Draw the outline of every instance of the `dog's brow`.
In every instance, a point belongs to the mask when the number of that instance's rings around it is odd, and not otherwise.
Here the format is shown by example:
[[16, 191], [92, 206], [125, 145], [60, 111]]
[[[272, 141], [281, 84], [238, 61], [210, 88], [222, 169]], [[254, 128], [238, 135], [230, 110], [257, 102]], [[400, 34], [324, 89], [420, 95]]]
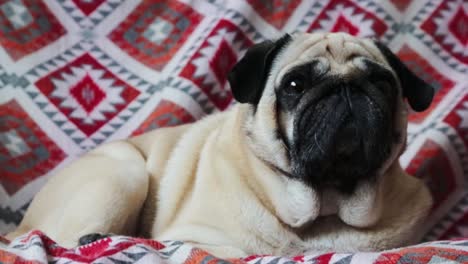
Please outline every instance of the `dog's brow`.
[[357, 39], [358, 42], [360, 46], [364, 49], [372, 56], [374, 60], [378, 60], [379, 58], [375, 51], [376, 50], [372, 50], [363, 39]]
[[281, 75], [280, 84], [290, 77], [296, 75], [294, 74], [302, 73], [306, 73], [305, 77], [310, 78], [310, 77], [315, 78], [317, 78], [321, 76], [326, 73], [326, 71], [320, 72], [318, 72], [314, 71], [315, 66], [319, 64], [319, 60], [313, 60], [308, 62], [294, 66], [287, 71], [282, 77]]

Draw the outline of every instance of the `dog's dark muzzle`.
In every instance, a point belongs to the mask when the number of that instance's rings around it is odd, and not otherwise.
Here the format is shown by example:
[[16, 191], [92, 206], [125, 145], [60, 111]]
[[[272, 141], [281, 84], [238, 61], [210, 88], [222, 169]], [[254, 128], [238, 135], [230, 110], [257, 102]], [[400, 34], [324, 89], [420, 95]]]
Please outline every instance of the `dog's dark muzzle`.
[[315, 187], [331, 187], [346, 193], [352, 192], [359, 181], [373, 178], [390, 154], [392, 143], [393, 106], [390, 99], [383, 93], [368, 92], [365, 88], [349, 83], [335, 86], [326, 90], [321, 94], [316, 94], [299, 110], [296, 118], [294, 140], [291, 149], [291, 157], [294, 174]]

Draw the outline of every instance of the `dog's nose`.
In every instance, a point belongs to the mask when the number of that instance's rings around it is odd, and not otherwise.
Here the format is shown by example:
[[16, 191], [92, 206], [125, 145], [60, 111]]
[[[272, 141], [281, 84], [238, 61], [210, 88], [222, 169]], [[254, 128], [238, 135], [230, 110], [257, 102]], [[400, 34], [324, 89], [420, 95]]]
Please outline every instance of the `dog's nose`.
[[337, 137], [336, 147], [336, 151], [337, 155], [343, 156], [347, 156], [352, 155], [359, 149], [360, 149], [360, 142], [358, 138], [357, 131], [357, 130], [354, 123], [351, 120], [347, 122], [341, 127]]

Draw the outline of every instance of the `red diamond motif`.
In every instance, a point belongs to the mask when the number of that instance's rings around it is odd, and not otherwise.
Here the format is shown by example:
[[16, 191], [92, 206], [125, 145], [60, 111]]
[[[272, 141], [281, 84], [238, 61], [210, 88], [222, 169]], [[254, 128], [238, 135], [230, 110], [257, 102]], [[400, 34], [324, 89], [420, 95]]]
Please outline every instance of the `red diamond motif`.
[[331, 32], [344, 32], [348, 33], [352, 35], [358, 35], [359, 33], [359, 28], [354, 25], [350, 22], [342, 15], [340, 15], [336, 23], [331, 30]]
[[45, 174], [59, 164], [66, 156], [64, 152], [52, 141], [30, 117], [16, 101], [12, 100], [0, 106], [0, 183], [5, 189], [8, 194], [12, 195], [28, 183]]
[[408, 173], [424, 180], [428, 186], [434, 199], [433, 209], [438, 208], [454, 191], [457, 185], [454, 172], [446, 153], [438, 144], [431, 140], [427, 140], [420, 149], [406, 170]]
[[436, 8], [435, 8], [433, 13], [428, 16], [427, 20], [422, 23], [420, 27], [426, 34], [427, 36], [433, 38], [434, 44], [436, 43], [446, 51], [453, 57], [463, 63], [468, 65], [468, 56], [466, 52], [468, 40], [468, 20], [467, 15], [464, 9], [463, 1], [441, 1], [441, 4]]
[[95, 83], [87, 74], [80, 82], [70, 89], [70, 93], [81, 105], [85, 110], [89, 113], [104, 99], [106, 95]]
[[[368, 36], [380, 37], [387, 31], [388, 27], [382, 20], [373, 13], [360, 7], [350, 0], [331, 0], [322, 10], [320, 14], [316, 18], [316, 19], [307, 30], [307, 32], [330, 31], [338, 31], [342, 29], [348, 32]], [[349, 13], [346, 13], [346, 19], [343, 15], [343, 10], [350, 11]], [[348, 21], [354, 21], [352, 23]]]
[[[67, 32], [43, 2], [30, 0], [28, 1], [15, 1], [15, 5], [21, 5], [29, 14], [31, 21], [21, 27], [15, 27], [8, 18], [4, 12], [0, 12], [0, 45], [2, 46], [12, 59], [16, 61], [46, 46], [55, 41], [65, 34]], [[6, 1], [0, 1], [0, 4], [9, 3]], [[25, 14], [18, 13], [14, 16], [20, 16]]]
[[[232, 95], [226, 83], [227, 70], [233, 66], [239, 54], [244, 51], [254, 43], [245, 35], [243, 31], [231, 22], [223, 19], [219, 21], [186, 65], [181, 71], [180, 76], [190, 80], [201, 89], [212, 103], [219, 109], [223, 110], [228, 107], [232, 99]], [[223, 62], [221, 63], [214, 58], [206, 54], [213, 54], [216, 53]], [[236, 43], [237, 49], [232, 46], [227, 47], [228, 43]], [[228, 53], [221, 55], [222, 52]], [[232, 51], [232, 55], [228, 50]], [[222, 57], [227, 56], [227, 58]]]
[[150, 116], [140, 125], [140, 127], [133, 132], [132, 135], [137, 135], [153, 130], [157, 128], [165, 127], [169, 127], [193, 122], [195, 119], [186, 109], [170, 101], [162, 100], [154, 110]]
[[465, 94], [448, 115], [444, 120], [444, 122], [448, 123], [455, 129], [462, 139], [468, 148], [468, 94]]
[[107, 0], [72, 0], [79, 9], [87, 16], [90, 14], [99, 7], [102, 3], [106, 1]]
[[[203, 17], [188, 5], [177, 1], [160, 1], [144, 0], [121, 24], [110, 33], [109, 38], [125, 52], [143, 64], [153, 69], [158, 70], [163, 69], [167, 62], [172, 59], [175, 54], [201, 21]], [[152, 28], [158, 28], [158, 23], [166, 23], [165, 28], [170, 28], [170, 32], [166, 32], [163, 36], [159, 35], [160, 39], [156, 42], [150, 40], [145, 36], [145, 32]], [[171, 23], [171, 26], [166, 25]]]
[[125, 108], [139, 95], [139, 91], [130, 86], [108, 70], [87, 53], [75, 60], [38, 80], [35, 84], [44, 95], [79, 129], [88, 136], [91, 135], [103, 126]]
[[450, 31], [463, 45], [468, 46], [468, 14], [464, 12], [464, 8], [460, 7], [457, 12], [454, 18], [450, 21], [449, 25], [449, 29]]
[[211, 68], [215, 74], [220, 83], [224, 86], [227, 78], [227, 74], [232, 66], [236, 63], [237, 57], [233, 50], [228, 45], [224, 39], [220, 45], [214, 56], [209, 63]]
[[300, 3], [302, 1], [298, 0], [248, 0], [249, 3], [258, 14], [269, 23], [278, 29], [282, 29], [288, 20], [291, 15]]

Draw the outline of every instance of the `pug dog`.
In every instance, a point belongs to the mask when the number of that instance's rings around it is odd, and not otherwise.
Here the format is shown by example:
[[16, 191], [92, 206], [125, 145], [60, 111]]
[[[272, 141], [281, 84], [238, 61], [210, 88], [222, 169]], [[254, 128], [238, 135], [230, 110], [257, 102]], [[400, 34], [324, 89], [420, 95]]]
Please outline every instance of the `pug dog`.
[[181, 240], [221, 258], [235, 258], [255, 254], [294, 255], [310, 252], [338, 252], [377, 251], [416, 243], [422, 232], [421, 227], [432, 205], [431, 195], [422, 181], [405, 173], [397, 160], [406, 145], [407, 105], [417, 112], [429, 108], [434, 92], [433, 88], [415, 75], [384, 45], [370, 39], [359, 38], [343, 33], [290, 34], [254, 45], [232, 69], [228, 77], [233, 96], [239, 102], [229, 110], [211, 115], [193, 124], [160, 129], [129, 139], [105, 144], [88, 153], [52, 177], [33, 200], [17, 230], [8, 236], [14, 238], [33, 229], [40, 229], [60, 244], [69, 247], [90, 242], [108, 233], [146, 237], [161, 240]]

